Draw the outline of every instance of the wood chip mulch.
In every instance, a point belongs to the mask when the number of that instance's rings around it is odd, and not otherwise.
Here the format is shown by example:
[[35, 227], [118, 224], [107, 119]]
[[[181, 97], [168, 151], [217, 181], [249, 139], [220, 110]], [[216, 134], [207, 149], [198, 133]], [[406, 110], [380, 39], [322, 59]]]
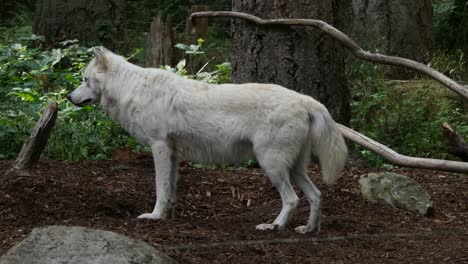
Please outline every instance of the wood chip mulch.
[[[308, 216], [308, 203], [301, 193], [301, 203], [287, 230], [265, 232], [254, 230], [257, 224], [272, 221], [280, 211], [281, 202], [278, 194], [260, 169], [229, 170], [213, 169], [197, 169], [187, 165], [181, 168], [175, 219], [166, 221], [136, 220], [137, 215], [152, 211], [155, 199], [153, 163], [149, 160], [133, 161], [89, 161], [74, 163], [55, 161], [41, 161], [34, 177], [23, 177], [6, 180], [0, 187], [0, 255], [28, 235], [33, 228], [49, 225], [76, 225], [113, 231], [143, 240], [159, 248], [182, 263], [376, 263], [468, 263], [468, 175], [405, 169], [390, 170], [412, 177], [423, 185], [432, 196], [434, 207], [433, 214], [428, 217], [417, 216], [410, 212], [381, 203], [372, 204], [363, 199], [359, 192], [358, 180], [360, 175], [379, 170], [368, 168], [348, 168], [337, 185], [331, 187], [323, 185], [317, 167], [310, 167], [310, 176], [322, 192], [322, 231], [318, 234], [301, 235], [294, 232], [294, 227], [305, 223]], [[12, 161], [0, 161], [0, 176], [10, 167]]]

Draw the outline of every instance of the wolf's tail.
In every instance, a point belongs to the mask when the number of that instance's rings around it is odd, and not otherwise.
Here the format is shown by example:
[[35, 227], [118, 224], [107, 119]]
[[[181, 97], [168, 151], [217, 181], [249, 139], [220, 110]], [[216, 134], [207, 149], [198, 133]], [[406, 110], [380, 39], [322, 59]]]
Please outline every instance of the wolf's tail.
[[347, 147], [343, 137], [334, 121], [329, 113], [325, 108], [320, 107], [318, 110], [317, 108], [311, 113], [313, 116], [311, 135], [313, 146], [313, 152], [319, 159], [322, 172], [322, 177], [325, 183], [329, 185], [333, 184], [340, 178], [342, 170], [344, 169], [348, 153]]

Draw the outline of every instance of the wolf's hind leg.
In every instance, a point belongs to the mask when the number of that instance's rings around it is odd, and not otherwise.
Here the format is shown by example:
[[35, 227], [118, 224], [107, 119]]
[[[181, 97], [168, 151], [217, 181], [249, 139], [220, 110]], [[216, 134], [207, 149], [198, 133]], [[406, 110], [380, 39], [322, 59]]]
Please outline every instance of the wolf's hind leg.
[[295, 231], [299, 233], [304, 233], [314, 231], [320, 231], [321, 205], [321, 193], [318, 189], [313, 183], [310, 179], [307, 173], [307, 168], [309, 163], [310, 157], [309, 159], [310, 151], [306, 146], [291, 170], [291, 178], [294, 184], [299, 187], [306, 197], [309, 202], [310, 206], [310, 213], [308, 221], [306, 225], [296, 227]]
[[174, 213], [176, 201], [176, 194], [178, 175], [177, 176], [178, 162], [175, 157], [174, 149], [171, 145], [169, 141], [158, 141], [151, 145], [155, 165], [156, 177], [156, 203], [154, 209], [151, 213], [146, 213], [139, 216], [138, 218], [154, 219], [165, 219], [174, 217]]
[[282, 208], [280, 213], [272, 223], [260, 224], [256, 226], [256, 229], [260, 230], [283, 229], [286, 225], [291, 217], [299, 202], [299, 199], [294, 190], [290, 182], [289, 177], [289, 172], [286, 164], [284, 164], [284, 161], [279, 161], [274, 159], [275, 155], [268, 155], [263, 157], [257, 157], [261, 166], [263, 168], [273, 184], [279, 192], [282, 200]]

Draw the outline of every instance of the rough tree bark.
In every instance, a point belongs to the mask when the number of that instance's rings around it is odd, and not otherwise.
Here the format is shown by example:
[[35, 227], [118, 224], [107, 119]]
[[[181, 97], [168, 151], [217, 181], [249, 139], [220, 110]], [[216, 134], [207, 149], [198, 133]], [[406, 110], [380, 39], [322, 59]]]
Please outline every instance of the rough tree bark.
[[[272, 83], [278, 84], [297, 91], [301, 93], [310, 95], [324, 104], [330, 111], [333, 117], [339, 122], [347, 124], [350, 118], [349, 93], [345, 83], [344, 68], [344, 54], [338, 43], [328, 36], [313, 28], [277, 26], [265, 27], [259, 27], [244, 20], [233, 20], [231, 28], [232, 34], [232, 77], [234, 82], [239, 83], [253, 82]], [[265, 1], [233, 0], [233, 10], [260, 16], [264, 18], [317, 18], [322, 19], [338, 27], [342, 27], [342, 18], [341, 1], [337, 0], [327, 1], [313, 0], [291, 1], [285, 0]]]
[[[354, 20], [351, 38], [361, 43], [365, 43], [385, 54], [402, 57], [425, 63], [430, 57], [428, 56], [433, 48], [434, 44], [434, 39], [432, 27], [432, 4], [431, 0], [395, 0], [391, 1], [385, 0], [353, 0], [352, 4]], [[387, 77], [391, 78], [406, 79], [410, 78], [414, 76], [414, 72], [401, 68], [388, 67], [385, 72]]]
[[124, 45], [126, 39], [125, 30], [125, 0], [106, 0], [102, 1], [86, 0], [65, 1], [61, 0], [38, 0], [33, 25], [33, 32], [38, 35], [43, 35], [50, 44], [56, 41], [62, 41], [66, 39], [77, 39], [86, 44], [99, 42], [107, 47], [112, 48], [117, 46]]
[[156, 16], [153, 20], [151, 24], [150, 32], [147, 37], [146, 56], [146, 67], [158, 67], [161, 65], [167, 65], [174, 66], [174, 60], [175, 62], [174, 54], [175, 36], [175, 32], [172, 27], [171, 17], [167, 17], [165, 22], [162, 21], [161, 16]]
[[[208, 18], [201, 18], [196, 21], [197, 22], [192, 24], [189, 18], [187, 21], [186, 27], [186, 31], [187, 35], [191, 36], [194, 38], [189, 42], [193, 43], [197, 43], [198, 38], [206, 39], [208, 35]], [[209, 6], [199, 5], [194, 5], [192, 6], [191, 7], [191, 13], [207, 11], [209, 10]], [[196, 24], [196, 28], [192, 28], [194, 24]]]

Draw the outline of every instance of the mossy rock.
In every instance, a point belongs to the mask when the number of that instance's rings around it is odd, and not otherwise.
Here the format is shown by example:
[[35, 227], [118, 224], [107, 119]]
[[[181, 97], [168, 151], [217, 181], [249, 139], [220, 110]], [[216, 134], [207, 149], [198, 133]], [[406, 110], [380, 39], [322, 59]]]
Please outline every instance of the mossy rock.
[[432, 202], [429, 193], [416, 181], [406, 176], [394, 173], [384, 172], [386, 173], [371, 173], [364, 175], [362, 175], [359, 181], [361, 189], [361, 192], [366, 199], [372, 202], [376, 202], [380, 200], [383, 200], [394, 207], [403, 208], [421, 215], [428, 215], [432, 208]]
[[87, 263], [100, 264], [175, 264], [179, 263], [163, 253], [145, 242], [129, 238], [123, 235], [108, 231], [91, 229], [82, 227], [51, 226], [33, 229], [29, 236], [12, 248], [4, 255], [0, 257], [0, 264], [56, 264], [60, 263], [75, 264], [83, 264]]

